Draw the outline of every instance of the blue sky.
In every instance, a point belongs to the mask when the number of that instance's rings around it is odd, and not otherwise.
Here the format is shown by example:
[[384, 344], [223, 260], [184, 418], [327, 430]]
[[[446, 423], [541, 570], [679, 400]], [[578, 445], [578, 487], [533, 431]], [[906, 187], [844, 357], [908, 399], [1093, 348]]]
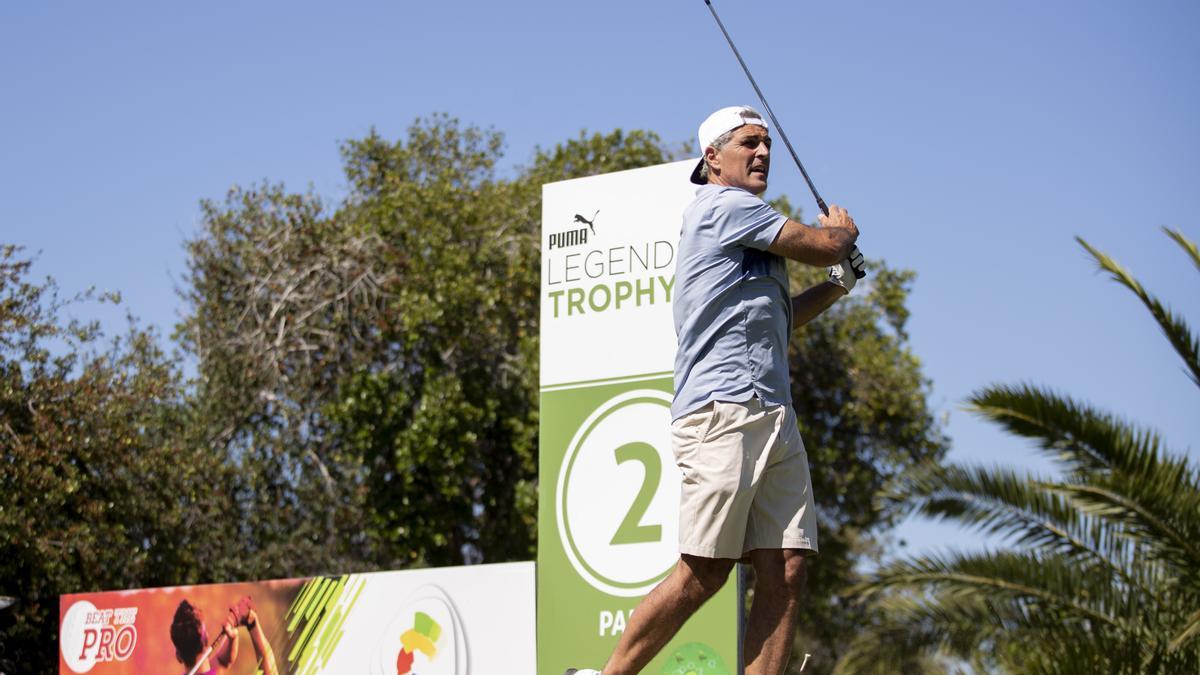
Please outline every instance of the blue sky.
[[[1030, 449], [961, 411], [963, 397], [987, 383], [1029, 381], [1050, 385], [1162, 430], [1174, 447], [1195, 453], [1200, 433], [1197, 392], [1134, 297], [1096, 273], [1072, 237], [1081, 235], [1130, 267], [1153, 290], [1200, 327], [1197, 273], [1158, 228], [1171, 225], [1200, 240], [1200, 3], [1182, 1], [824, 2], [716, 0], [716, 6], [827, 202], [846, 205], [861, 227], [863, 252], [920, 273], [910, 301], [912, 344], [933, 383], [932, 402], [948, 419], [956, 460], [1044, 467]], [[40, 251], [36, 273], [55, 276], [68, 293], [95, 286], [121, 292], [131, 312], [168, 333], [182, 307], [173, 290], [185, 272], [183, 241], [197, 232], [200, 198], [220, 199], [231, 186], [267, 180], [336, 199], [345, 192], [337, 144], [375, 129], [395, 138], [417, 117], [441, 111], [507, 135], [503, 172], [531, 160], [533, 152], [588, 130], [650, 128], [672, 143], [692, 140], [699, 121], [716, 107], [757, 101], [701, 0], [445, 3], [6, 3], [0, 7], [0, 239]], [[777, 156], [769, 195], [787, 193], [811, 215], [816, 212], [791, 161]], [[957, 531], [913, 524], [902, 531], [918, 550], [962, 541]], [[91, 309], [115, 331], [123, 313]]]

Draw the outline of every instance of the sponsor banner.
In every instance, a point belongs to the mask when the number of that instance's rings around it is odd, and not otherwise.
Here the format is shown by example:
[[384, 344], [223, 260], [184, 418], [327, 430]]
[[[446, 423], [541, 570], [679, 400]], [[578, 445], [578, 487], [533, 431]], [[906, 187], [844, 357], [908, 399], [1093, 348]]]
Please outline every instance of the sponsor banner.
[[[203, 585], [66, 595], [60, 597], [60, 674], [176, 673], [287, 674], [360, 673], [367, 675], [452, 675], [529, 674], [535, 668], [534, 563], [514, 563], [240, 583]], [[203, 650], [220, 636], [231, 614], [248, 617], [205, 658]]]
[[[538, 674], [560, 675], [566, 667], [600, 668], [620, 637], [640, 599], [670, 573], [678, 559], [678, 509], [680, 477], [670, 445], [672, 370], [676, 344], [671, 313], [675, 260], [682, 211], [694, 196], [695, 186], [687, 182], [695, 160], [543, 185], [541, 324], [540, 489], [538, 567]], [[712, 675], [738, 672], [738, 586], [731, 579], [643, 672]]]

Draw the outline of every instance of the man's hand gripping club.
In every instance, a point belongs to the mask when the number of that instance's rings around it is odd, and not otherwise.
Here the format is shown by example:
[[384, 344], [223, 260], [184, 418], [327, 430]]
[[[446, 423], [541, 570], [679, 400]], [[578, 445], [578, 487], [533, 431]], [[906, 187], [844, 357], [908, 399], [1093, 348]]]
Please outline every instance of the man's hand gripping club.
[[[833, 269], [831, 268], [830, 281], [846, 289], [848, 294], [857, 280], [865, 277], [865, 262], [855, 244], [846, 257], [838, 266], [846, 266], [845, 272], [853, 275], [848, 284], [842, 283], [834, 278]], [[835, 204], [830, 210], [829, 215], [819, 215], [818, 220], [822, 226], [827, 227], [852, 229], [856, 241], [858, 232], [853, 220], [845, 209]]]
[[810, 226], [788, 219], [775, 240], [767, 249], [772, 253], [806, 264], [823, 267], [835, 265], [848, 258], [859, 235], [857, 227], [847, 211], [840, 206], [832, 205], [828, 216], [822, 215], [818, 217], [821, 227]]

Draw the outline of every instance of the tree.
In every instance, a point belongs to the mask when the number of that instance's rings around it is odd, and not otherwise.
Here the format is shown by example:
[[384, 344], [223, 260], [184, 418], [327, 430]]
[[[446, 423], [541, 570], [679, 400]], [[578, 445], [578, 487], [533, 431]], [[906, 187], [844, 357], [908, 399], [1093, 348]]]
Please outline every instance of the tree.
[[533, 163], [511, 180], [497, 179], [493, 169], [502, 143], [499, 134], [462, 127], [442, 116], [411, 126], [407, 140], [391, 144], [373, 135], [343, 147], [353, 192], [342, 214], [356, 231], [372, 232], [391, 244], [382, 266], [394, 271], [378, 330], [387, 350], [365, 370], [354, 373], [331, 411], [340, 437], [365, 466], [371, 524], [390, 565], [439, 564], [532, 558], [535, 544], [540, 222], [541, 183], [659, 163], [667, 158], [656, 135], [643, 132], [582, 135], [549, 151], [537, 151]]
[[236, 467], [240, 480], [233, 498], [243, 513], [243, 578], [273, 578], [360, 567], [371, 554], [372, 541], [365, 532], [362, 511], [364, 491], [360, 461], [344, 453], [331, 436], [326, 410], [347, 378], [371, 357], [363, 345], [374, 343], [388, 271], [380, 266], [378, 251], [385, 247], [374, 235], [350, 231], [313, 196], [287, 194], [281, 186], [231, 189], [224, 203], [202, 202], [204, 233], [188, 243], [189, 271], [182, 295], [190, 310], [175, 332], [183, 349], [196, 358], [198, 372], [192, 398], [199, 442]]
[[465, 127], [446, 117], [412, 125], [406, 140], [392, 143], [373, 134], [342, 148], [352, 193], [339, 215], [356, 232], [368, 232], [388, 244], [380, 253], [380, 265], [390, 271], [381, 312], [375, 319], [378, 341], [368, 366], [351, 374], [329, 411], [339, 440], [364, 463], [370, 527], [381, 543], [384, 564], [399, 566], [525, 559], [531, 555], [535, 496], [536, 392], [537, 226], [513, 199], [515, 187], [493, 175], [502, 140], [498, 133]]
[[50, 672], [56, 668], [58, 594], [222, 578], [235, 566], [234, 548], [222, 533], [238, 524], [224, 494], [231, 478], [219, 458], [188, 445], [178, 431], [188, 425], [182, 378], [173, 358], [162, 352], [154, 335], [133, 325], [126, 335], [106, 345], [95, 323], [62, 320], [59, 312], [69, 304], [93, 299], [89, 293], [67, 302], [60, 299], [52, 279], [39, 284], [28, 281], [30, 264], [15, 246], [0, 246], [0, 485], [0, 595], [16, 596], [16, 604], [0, 613], [0, 670], [7, 672]]
[[[860, 588], [881, 619], [857, 641], [846, 671], [866, 663], [886, 661], [899, 649], [953, 652], [984, 670], [1027, 673], [1196, 673], [1200, 658], [1200, 470], [1168, 447], [1156, 432], [1045, 388], [1025, 384], [989, 386], [971, 395], [973, 410], [1017, 435], [1033, 440], [1063, 468], [1061, 479], [1020, 474], [1004, 468], [930, 467], [900, 479], [885, 497], [931, 517], [951, 519], [1012, 541], [1019, 548], [920, 557], [889, 564]], [[1200, 343], [1182, 318], [1168, 310], [1116, 261], [1079, 239], [1101, 269], [1140, 298], [1182, 360], [1193, 382], [1200, 386]], [[1197, 246], [1177, 231], [1166, 231], [1200, 269]]]
[[544, 182], [662, 162], [666, 152], [654, 135], [641, 132], [585, 135], [537, 155], [509, 181], [495, 175], [503, 137], [441, 116], [415, 122], [402, 141], [390, 142], [373, 133], [341, 147], [351, 193], [332, 212], [313, 196], [288, 194], [279, 185], [232, 191], [223, 204], [204, 204], [204, 233], [189, 244], [190, 273], [184, 295], [191, 309], [177, 334], [199, 364], [197, 399], [208, 442], [238, 460], [247, 485], [240, 499], [265, 517], [249, 522], [254, 574], [301, 574], [317, 570], [525, 559], [533, 555], [536, 506], [537, 365], [540, 186]]

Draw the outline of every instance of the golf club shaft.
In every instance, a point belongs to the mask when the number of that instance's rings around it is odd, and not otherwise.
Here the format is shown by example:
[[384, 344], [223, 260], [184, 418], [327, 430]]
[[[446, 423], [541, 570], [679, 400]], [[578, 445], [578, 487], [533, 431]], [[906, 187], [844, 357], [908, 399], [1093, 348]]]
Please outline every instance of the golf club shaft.
[[225, 633], [222, 632], [206, 649], [198, 658], [188, 674], [189, 675], [195, 675], [203, 663], [214, 651], [226, 637]]
[[746, 63], [737, 49], [732, 39], [716, 12], [710, 0], [704, 0], [750, 82], [769, 117], [795, 162], [815, 199], [819, 208], [824, 215], [829, 215], [828, 208], [802, 164], [797, 154], [752, 75]]

